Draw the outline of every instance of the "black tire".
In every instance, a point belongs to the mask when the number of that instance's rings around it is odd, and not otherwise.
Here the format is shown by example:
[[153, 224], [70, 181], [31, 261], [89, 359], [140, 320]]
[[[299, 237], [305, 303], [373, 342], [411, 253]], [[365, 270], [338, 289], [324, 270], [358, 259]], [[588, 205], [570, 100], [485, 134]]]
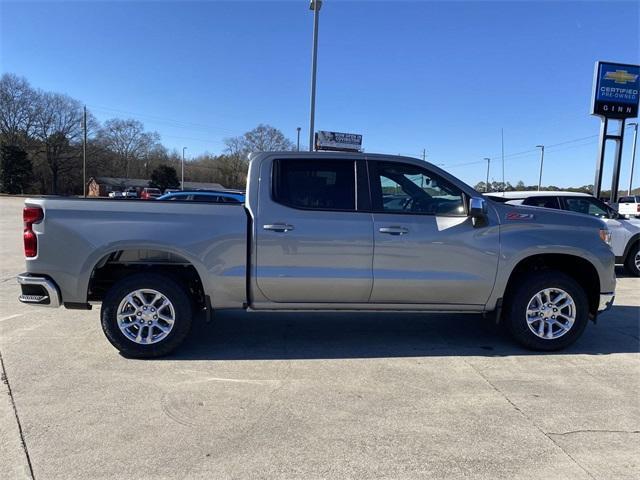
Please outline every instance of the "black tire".
[[[559, 271], [547, 270], [521, 275], [516, 281], [517, 283], [506, 300], [504, 320], [507, 328], [512, 337], [519, 343], [529, 349], [541, 351], [551, 351], [563, 349], [574, 343], [581, 335], [586, 327], [589, 317], [589, 304], [586, 292], [574, 279]], [[532, 298], [539, 292], [548, 288], [560, 288], [569, 294], [573, 300], [575, 307], [575, 319], [572, 327], [563, 335], [553, 339], [541, 338], [531, 331], [527, 322], [527, 308]]]
[[[192, 320], [192, 303], [187, 292], [169, 276], [152, 273], [139, 273], [126, 277], [114, 284], [105, 296], [102, 303], [101, 322], [104, 333], [109, 341], [123, 356], [133, 358], [152, 358], [166, 355], [176, 349], [184, 340], [190, 332]], [[143, 344], [137, 343], [126, 336], [118, 326], [117, 311], [121, 302], [129, 293], [142, 289], [150, 289], [159, 292], [170, 301], [175, 312], [173, 327], [165, 337], [155, 343]], [[154, 330], [161, 334], [158, 330]]]
[[640, 277], [640, 269], [636, 266], [635, 261], [636, 256], [640, 250], [640, 242], [636, 242], [630, 249], [627, 254], [625, 261], [625, 269], [628, 274], [633, 276]]

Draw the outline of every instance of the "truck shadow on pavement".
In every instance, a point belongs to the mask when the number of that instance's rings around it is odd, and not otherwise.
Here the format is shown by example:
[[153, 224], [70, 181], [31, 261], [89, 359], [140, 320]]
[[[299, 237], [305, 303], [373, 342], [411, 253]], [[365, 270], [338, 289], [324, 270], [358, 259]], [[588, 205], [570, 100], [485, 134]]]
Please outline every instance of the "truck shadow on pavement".
[[[491, 320], [483, 318], [479, 315], [462, 314], [334, 313], [273, 313], [217, 312], [212, 322], [207, 323], [201, 318], [195, 319], [191, 335], [179, 350], [165, 359], [172, 360], [257, 360], [366, 358], [444, 356], [485, 356], [550, 355], [546, 353], [529, 351], [515, 344], [504, 331]], [[640, 306], [617, 306], [601, 315], [596, 325], [590, 322], [583, 336], [570, 348], [553, 354], [587, 354], [592, 355], [640, 352]]]

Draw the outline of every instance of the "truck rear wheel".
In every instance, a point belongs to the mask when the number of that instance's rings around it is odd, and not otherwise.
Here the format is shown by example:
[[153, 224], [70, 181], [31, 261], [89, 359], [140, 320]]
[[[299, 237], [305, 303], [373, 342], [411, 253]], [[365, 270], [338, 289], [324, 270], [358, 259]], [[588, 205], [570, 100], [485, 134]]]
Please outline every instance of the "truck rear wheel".
[[104, 333], [112, 345], [119, 350], [122, 355], [133, 358], [152, 358], [168, 354], [180, 345], [189, 333], [192, 320], [192, 307], [188, 294], [171, 277], [153, 273], [140, 273], [123, 278], [108, 291], [102, 303], [101, 322]]
[[560, 272], [547, 270], [521, 276], [506, 303], [505, 314], [505, 323], [513, 338], [528, 349], [550, 351], [566, 348], [577, 340], [583, 332], [588, 322], [589, 308], [588, 298], [584, 289], [572, 278]]
[[633, 276], [640, 277], [640, 242], [638, 242], [630, 248], [630, 249], [625, 260], [625, 268], [628, 273]]

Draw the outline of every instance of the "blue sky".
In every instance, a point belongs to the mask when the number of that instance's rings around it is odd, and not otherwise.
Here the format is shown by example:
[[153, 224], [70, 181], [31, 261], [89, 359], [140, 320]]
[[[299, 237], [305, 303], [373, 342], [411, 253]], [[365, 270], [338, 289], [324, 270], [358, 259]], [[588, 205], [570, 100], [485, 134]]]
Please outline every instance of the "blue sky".
[[[639, 2], [397, 2], [349, 2], [325, 0], [320, 16], [316, 129], [363, 133], [365, 151], [420, 155], [425, 147], [428, 159], [472, 184], [485, 178], [484, 157], [493, 157], [491, 177], [500, 180], [500, 128], [505, 128], [506, 180], [537, 184], [539, 154], [534, 150], [537, 143], [547, 144], [543, 184], [578, 185], [593, 183], [599, 119], [588, 115], [594, 62], [599, 59], [632, 63], [640, 62]], [[100, 121], [115, 116], [140, 119], [148, 129], [158, 131], [168, 148], [188, 147], [188, 155], [221, 151], [223, 138], [240, 134], [262, 122], [274, 125], [295, 141], [296, 127], [302, 127], [302, 143], [307, 144], [312, 20], [307, 1], [203, 2], [11, 2], [1, 1], [1, 70], [25, 76], [35, 87], [66, 93], [86, 103]], [[631, 138], [628, 134], [624, 154], [621, 185], [627, 185]], [[610, 186], [610, 157], [603, 187]]]

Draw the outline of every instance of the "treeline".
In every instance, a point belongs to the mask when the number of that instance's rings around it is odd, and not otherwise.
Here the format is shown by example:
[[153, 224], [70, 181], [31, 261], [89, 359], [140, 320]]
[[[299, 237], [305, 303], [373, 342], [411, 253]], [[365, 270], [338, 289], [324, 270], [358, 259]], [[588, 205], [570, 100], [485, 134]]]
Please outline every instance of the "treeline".
[[[25, 78], [7, 73], [0, 78], [0, 192], [79, 195], [83, 193], [83, 127], [84, 107], [81, 102], [66, 95], [33, 88]], [[91, 112], [87, 110], [87, 180], [93, 176], [100, 176], [149, 179], [152, 173], [161, 166], [168, 166], [180, 171], [182, 153], [175, 150], [170, 151], [162, 144], [158, 132], [146, 131], [140, 120], [113, 118], [100, 123]], [[268, 125], [260, 125], [240, 136], [226, 139], [224, 153], [217, 155], [205, 153], [185, 163], [185, 180], [203, 182], [215, 182], [231, 188], [245, 187], [248, 153], [255, 151], [292, 150], [295, 145], [278, 130]]]
[[[495, 181], [489, 183], [488, 188], [486, 182], [481, 181], [474, 186], [477, 191], [482, 192], [525, 191], [536, 191], [538, 188], [537, 184], [535, 185], [525, 185], [523, 181], [518, 181], [515, 186], [508, 181], [504, 183]], [[566, 191], [586, 193], [592, 194], [593, 189], [593, 185], [586, 185], [578, 187], [571, 187], [563, 188], [552, 185], [542, 186], [540, 190], [551, 191]]]

